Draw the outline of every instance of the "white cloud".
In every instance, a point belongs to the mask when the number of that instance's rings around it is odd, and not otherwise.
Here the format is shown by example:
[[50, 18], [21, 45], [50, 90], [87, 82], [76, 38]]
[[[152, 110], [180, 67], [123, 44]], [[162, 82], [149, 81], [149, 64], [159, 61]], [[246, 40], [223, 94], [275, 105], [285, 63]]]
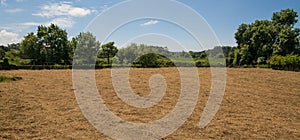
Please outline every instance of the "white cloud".
[[5, 30], [1, 30], [0, 33], [0, 45], [5, 45], [13, 43], [18, 43], [20, 41], [19, 34], [11, 32], [9, 32]]
[[44, 23], [32, 22], [24, 22], [26, 23], [22, 23], [21, 25], [28, 26], [38, 26], [43, 24]]
[[156, 20], [151, 20], [142, 24], [141, 25], [141, 26], [145, 26], [154, 25], [160, 22]]
[[16, 2], [22, 2], [26, 0], [24, 0], [16, 0]]
[[43, 17], [52, 18], [50, 17], [63, 16], [81, 17], [88, 15], [92, 13], [92, 10], [84, 8], [77, 7], [73, 7], [70, 3], [63, 2], [61, 3], [54, 3], [49, 5], [45, 5], [41, 7], [42, 12], [35, 14], [32, 15]]
[[1, 7], [2, 6], [7, 6], [6, 0], [0, 0]]
[[76, 23], [71, 19], [73, 18], [67, 18], [62, 17], [58, 18], [55, 18], [52, 20], [48, 22], [28, 22], [22, 23], [19, 25], [24, 26], [36, 26], [43, 25], [48, 26], [52, 23], [59, 26], [60, 27], [65, 28], [69, 28], [74, 27], [72, 26]]
[[11, 14], [21, 12], [24, 10], [22, 9], [17, 8], [15, 9], [6, 9], [5, 12], [9, 13], [13, 13]]
[[74, 27], [72, 26], [76, 23], [70, 18], [56, 18], [54, 19], [50, 22], [45, 25], [50, 25], [52, 23], [58, 25], [60, 27], [65, 28], [69, 28]]
[[23, 31], [28, 29], [30, 27], [22, 24], [11, 23], [13, 24], [11, 24], [2, 26], [0, 29], [0, 31], [3, 30], [9, 31], [15, 33], [19, 33], [23, 32]]

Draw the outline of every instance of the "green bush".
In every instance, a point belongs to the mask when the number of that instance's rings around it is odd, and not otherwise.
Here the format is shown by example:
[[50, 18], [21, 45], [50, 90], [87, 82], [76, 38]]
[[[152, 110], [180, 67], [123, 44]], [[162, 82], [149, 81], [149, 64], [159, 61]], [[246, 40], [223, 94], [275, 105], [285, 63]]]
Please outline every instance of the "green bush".
[[160, 56], [158, 54], [152, 53], [147, 54], [143, 55], [138, 58], [132, 63], [137, 64], [138, 64], [145, 68], [150, 67], [150, 68], [161, 67], [159, 64], [158, 59], [160, 59]]
[[73, 68], [69, 65], [64, 65], [57, 64], [53, 65], [49, 68], [52, 69], [69, 69]]
[[171, 60], [165, 57], [158, 54], [153, 53], [150, 53], [143, 55], [139, 57], [134, 61], [132, 66], [135, 67], [152, 68], [163, 67], [172, 66], [173, 64]]
[[177, 67], [191, 67], [195, 66], [195, 62], [192, 60], [188, 60], [182, 61], [178, 60], [174, 60], [174, 65]]
[[272, 69], [283, 70], [296, 71], [300, 71], [300, 56], [298, 55], [290, 55], [284, 56], [276, 55], [272, 57], [271, 56], [270, 62], [269, 62]]
[[195, 60], [195, 65], [198, 67], [209, 67], [210, 65], [208, 61], [208, 59], [199, 59]]
[[172, 60], [171, 60], [167, 58], [159, 58], [161, 59], [157, 59], [158, 65], [162, 67], [171, 67], [175, 66], [175, 65]]
[[209, 59], [199, 59], [195, 60], [195, 65], [198, 67], [222, 67], [226, 66], [226, 63], [224, 59], [222, 58], [213, 58]]
[[259, 57], [257, 60], [257, 64], [259, 65], [264, 64], [266, 64], [266, 58], [264, 57]]
[[260, 64], [255, 66], [258, 68], [269, 68], [271, 67], [267, 64]]

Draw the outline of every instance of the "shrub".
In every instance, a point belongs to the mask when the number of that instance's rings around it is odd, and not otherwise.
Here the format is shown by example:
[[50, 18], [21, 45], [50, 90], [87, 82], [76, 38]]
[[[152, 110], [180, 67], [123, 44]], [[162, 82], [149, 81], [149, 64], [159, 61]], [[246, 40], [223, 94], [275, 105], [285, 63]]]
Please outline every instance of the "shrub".
[[140, 66], [145, 68], [149, 67], [151, 68], [160, 67], [159, 62], [158, 64], [158, 59], [161, 57], [157, 54], [153, 53], [148, 53], [150, 54], [146, 54], [139, 57], [132, 63], [135, 64], [142, 65]]
[[132, 67], [137, 67], [150, 68], [167, 67], [171, 67], [176, 65], [168, 58], [167, 58], [164, 56], [157, 54], [153, 53], [149, 53], [144, 55], [143, 55], [139, 57], [135, 60], [134, 61], [132, 65]]
[[299, 71], [300, 69], [300, 56], [298, 55], [290, 55], [284, 56], [276, 55], [272, 57], [271, 56], [270, 62], [269, 62], [272, 69], [284, 70], [295, 71]]
[[210, 65], [208, 61], [208, 59], [199, 59], [195, 60], [195, 65], [198, 67], [209, 67]]

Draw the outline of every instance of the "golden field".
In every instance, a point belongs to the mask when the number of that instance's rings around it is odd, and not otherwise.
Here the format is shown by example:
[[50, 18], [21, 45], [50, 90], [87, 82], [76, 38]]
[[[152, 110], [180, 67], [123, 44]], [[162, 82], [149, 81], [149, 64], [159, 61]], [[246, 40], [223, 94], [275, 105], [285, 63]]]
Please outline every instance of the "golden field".
[[[198, 127], [201, 114], [207, 101], [210, 90], [211, 82], [210, 68], [198, 68], [200, 83], [200, 93], [198, 102], [192, 114], [186, 122], [175, 132], [165, 139], [237, 139], [248, 138], [253, 139], [257, 138], [276, 139], [300, 139], [300, 72], [277, 71], [269, 69], [249, 68], [228, 68], [225, 94], [222, 103], [218, 112], [214, 118], [206, 127], [202, 129]], [[11, 71], [0, 71], [0, 75], [21, 76], [23, 80], [0, 83], [0, 139], [111, 139], [95, 129], [82, 114], [77, 104], [72, 83], [72, 70], [13, 70]], [[124, 103], [115, 93], [112, 83], [110, 69], [96, 70], [96, 75], [97, 87], [108, 108], [115, 114], [124, 120], [136, 122], [147, 122], [160, 119], [165, 115], [170, 112], [175, 105], [180, 94], [180, 79], [179, 74], [176, 68], [162, 68], [152, 69], [132, 68], [130, 71], [130, 83], [134, 92], [139, 95], [144, 96], [150, 93], [149, 82], [149, 78], [154, 74], [161, 74], [165, 78], [167, 86], [166, 94], [159, 104], [147, 109], [135, 108]]]

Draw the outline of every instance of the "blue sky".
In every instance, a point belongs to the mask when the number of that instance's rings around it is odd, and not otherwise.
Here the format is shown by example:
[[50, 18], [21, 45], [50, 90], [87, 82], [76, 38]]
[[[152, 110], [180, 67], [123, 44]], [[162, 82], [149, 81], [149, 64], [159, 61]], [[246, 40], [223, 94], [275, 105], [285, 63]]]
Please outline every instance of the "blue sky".
[[[67, 31], [70, 38], [79, 34], [79, 32], [83, 32], [92, 20], [98, 15], [109, 8], [123, 1], [120, 0], [67, 0], [63, 1], [53, 0], [0, 0], [0, 44], [6, 45], [8, 43], [18, 42], [29, 32], [36, 32], [38, 25], [48, 25], [51, 23], [55, 23]], [[194, 10], [204, 18], [213, 30], [218, 38], [221, 45], [225, 45], [236, 46], [234, 34], [241, 23], [249, 23], [253, 22], [257, 19], [270, 19], [273, 12], [288, 8], [291, 8], [300, 13], [300, 0], [177, 0], [180, 2], [188, 6]], [[123, 46], [131, 42], [143, 43], [157, 45], [167, 46], [171, 44], [182, 43], [189, 46], [191, 50], [200, 50], [196, 43], [189, 34], [180, 28], [170, 23], [156, 19], [150, 19], [146, 18], [131, 22], [121, 27], [110, 36], [107, 41], [114, 41], [119, 46]], [[294, 26], [300, 28], [300, 24], [299, 23]], [[181, 48], [176, 48], [175, 46], [174, 50], [181, 50]], [[176, 17], [176, 13], [170, 13], [172, 14]], [[173, 43], [167, 43], [171, 42], [173, 38]], [[118, 18], [117, 16], [112, 18]], [[103, 42], [103, 40], [98, 41]]]

